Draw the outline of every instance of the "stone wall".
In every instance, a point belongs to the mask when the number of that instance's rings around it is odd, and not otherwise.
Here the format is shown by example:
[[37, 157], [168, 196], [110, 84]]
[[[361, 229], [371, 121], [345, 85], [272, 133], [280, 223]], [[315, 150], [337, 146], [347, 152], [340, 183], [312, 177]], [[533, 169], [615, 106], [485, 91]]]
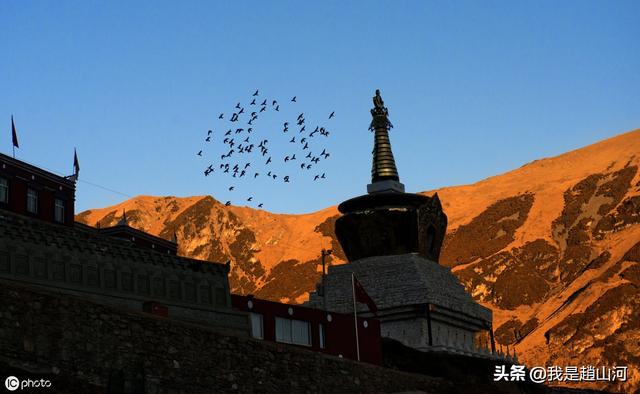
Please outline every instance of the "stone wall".
[[2, 212], [0, 216], [0, 278], [41, 286], [56, 292], [89, 298], [97, 302], [140, 312], [145, 302], [153, 301], [166, 306], [171, 317], [200, 321], [241, 332], [248, 332], [247, 315], [232, 310], [227, 275], [229, 269], [226, 265], [198, 261], [137, 247], [131, 241], [104, 235], [91, 228], [62, 226]]
[[0, 373], [17, 375], [42, 376], [52, 380], [52, 392], [88, 392], [105, 392], [142, 393], [257, 392], [394, 392], [417, 390], [425, 392], [456, 392], [451, 382], [422, 375], [406, 373], [325, 355], [290, 346], [256, 340], [247, 337], [226, 335], [207, 327], [139, 313], [129, 313], [71, 296], [56, 294], [0, 279]]

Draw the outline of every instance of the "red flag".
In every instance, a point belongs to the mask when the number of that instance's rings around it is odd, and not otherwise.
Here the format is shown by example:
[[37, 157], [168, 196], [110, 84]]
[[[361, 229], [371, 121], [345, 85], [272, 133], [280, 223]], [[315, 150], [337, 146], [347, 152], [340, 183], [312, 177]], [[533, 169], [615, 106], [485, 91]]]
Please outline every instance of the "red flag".
[[11, 116], [12, 130], [12, 138], [13, 146], [17, 148], [19, 148], [19, 146], [16, 129], [15, 126], [13, 116]]
[[376, 305], [370, 296], [366, 292], [363, 287], [354, 275], [354, 292], [356, 301], [364, 303], [369, 307], [370, 311], [374, 313], [377, 317], [377, 312], [378, 310]]

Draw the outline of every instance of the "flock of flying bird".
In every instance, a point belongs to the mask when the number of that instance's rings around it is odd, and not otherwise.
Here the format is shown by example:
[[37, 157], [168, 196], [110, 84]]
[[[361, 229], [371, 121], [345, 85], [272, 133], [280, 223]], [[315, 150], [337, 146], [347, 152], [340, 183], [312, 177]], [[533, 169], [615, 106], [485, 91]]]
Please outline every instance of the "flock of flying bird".
[[[256, 90], [250, 98], [250, 102], [245, 106], [239, 102], [234, 107], [231, 115], [220, 113], [218, 119], [229, 123], [224, 128], [230, 127], [225, 131], [208, 129], [204, 142], [209, 143], [218, 136], [221, 140], [224, 150], [218, 164], [210, 163], [204, 171], [204, 177], [216, 172], [239, 180], [240, 178], [253, 179], [260, 177], [268, 177], [271, 181], [289, 183], [294, 179], [291, 173], [294, 169], [310, 176], [315, 181], [326, 179], [326, 173], [317, 171], [320, 166], [320, 162], [328, 159], [330, 155], [326, 148], [314, 149], [312, 143], [316, 141], [321, 137], [329, 137], [330, 132], [324, 126], [317, 126], [311, 131], [312, 126], [308, 125], [303, 112], [298, 115], [295, 121], [285, 121], [282, 125], [282, 130], [271, 136], [288, 140], [288, 153], [281, 157], [276, 157], [270, 150], [271, 141], [267, 138], [259, 137], [254, 129], [259, 119], [266, 111], [275, 112], [280, 112], [280, 105], [276, 99], [261, 99], [259, 90]], [[285, 175], [280, 176], [275, 173], [274, 162], [280, 161], [285, 167]], [[297, 104], [297, 95], [289, 100], [289, 104], [293, 105]], [[229, 193], [235, 190], [235, 184], [228, 186]], [[336, 112], [330, 112], [328, 119], [334, 118]], [[252, 202], [254, 197], [249, 195], [245, 201]], [[200, 149], [197, 155], [202, 157], [204, 149]], [[230, 200], [225, 203], [226, 207], [232, 204]], [[257, 207], [262, 208], [264, 203], [259, 203]]]

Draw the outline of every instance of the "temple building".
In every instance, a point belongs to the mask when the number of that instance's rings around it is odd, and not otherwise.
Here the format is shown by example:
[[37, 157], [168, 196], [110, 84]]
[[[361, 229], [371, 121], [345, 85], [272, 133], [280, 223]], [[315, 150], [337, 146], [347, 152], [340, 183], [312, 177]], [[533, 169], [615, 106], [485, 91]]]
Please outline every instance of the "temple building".
[[[475, 302], [448, 268], [439, 264], [439, 257], [447, 226], [447, 218], [436, 193], [433, 197], [405, 192], [396, 167], [388, 132], [393, 127], [379, 91], [375, 92], [370, 129], [374, 132], [373, 162], [370, 183], [367, 187], [367, 194], [344, 201], [338, 208], [343, 215], [335, 222], [335, 233], [348, 259], [348, 264], [330, 266], [328, 272], [310, 295], [307, 305], [341, 313], [354, 312], [352, 273], [375, 302], [382, 336], [396, 340], [407, 346], [424, 351], [443, 351], [473, 355], [490, 346], [494, 349], [492, 330], [492, 311]], [[357, 303], [358, 315], [370, 317], [374, 315], [364, 304]]]
[[8, 281], [76, 297], [134, 312], [147, 312], [166, 317], [206, 324], [211, 327], [241, 335], [249, 335], [249, 320], [247, 314], [233, 309], [228, 280], [229, 264], [214, 263], [176, 256], [177, 246], [175, 240], [169, 241], [130, 227], [124, 217], [116, 226], [105, 228], [94, 228], [74, 221], [75, 177], [62, 177], [6, 155], [0, 153], [0, 283]]

